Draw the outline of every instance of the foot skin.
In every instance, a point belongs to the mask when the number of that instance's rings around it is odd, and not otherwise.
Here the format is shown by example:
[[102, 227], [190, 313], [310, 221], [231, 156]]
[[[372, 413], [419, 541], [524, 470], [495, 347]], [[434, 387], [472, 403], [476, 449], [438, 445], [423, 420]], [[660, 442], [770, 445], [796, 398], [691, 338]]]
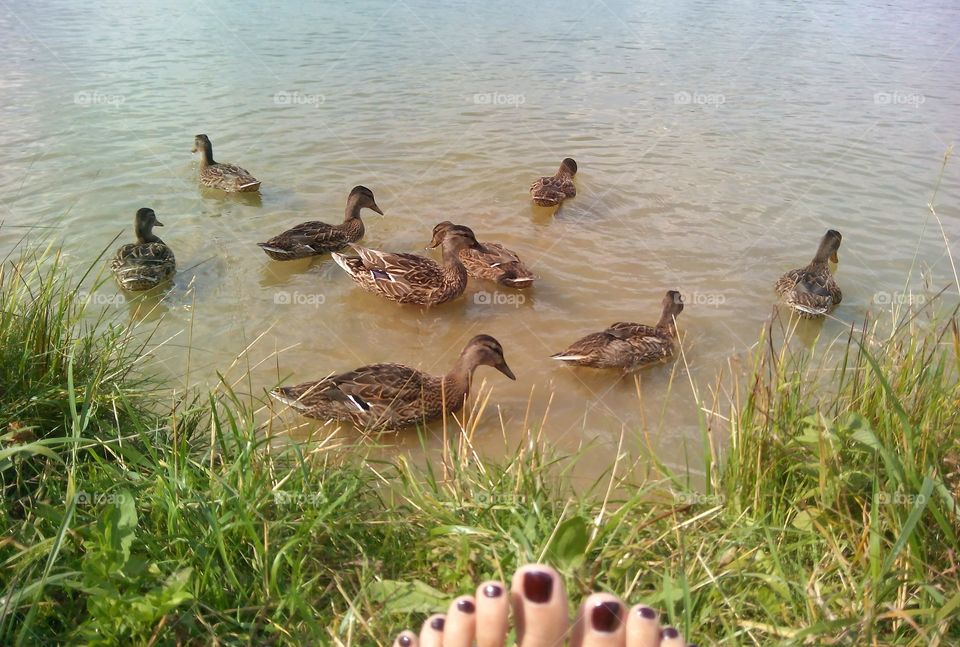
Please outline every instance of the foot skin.
[[685, 647], [686, 643], [674, 627], [661, 627], [657, 613], [653, 609], [640, 605], [628, 608], [615, 596], [604, 593], [593, 594], [583, 601], [571, 626], [568, 616], [567, 597], [562, 579], [552, 568], [542, 565], [522, 566], [515, 574], [509, 590], [500, 582], [483, 582], [473, 596], [460, 596], [453, 601], [445, 615], [438, 614], [426, 619], [419, 636], [410, 631], [401, 632], [392, 644], [397, 647], [504, 647], [509, 630], [508, 613], [512, 606], [518, 647], [560, 647], [568, 644], [572, 647]]

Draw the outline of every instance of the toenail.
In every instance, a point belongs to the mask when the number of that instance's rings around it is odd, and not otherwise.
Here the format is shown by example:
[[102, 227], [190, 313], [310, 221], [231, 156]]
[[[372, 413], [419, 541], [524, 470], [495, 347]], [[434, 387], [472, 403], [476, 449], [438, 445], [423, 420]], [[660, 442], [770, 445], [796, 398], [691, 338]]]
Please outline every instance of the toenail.
[[397, 640], [398, 644], [402, 647], [410, 647], [412, 641], [410, 637], [406, 635], [402, 635]]
[[673, 639], [679, 637], [679, 632], [675, 628], [671, 627], [667, 627], [662, 631], [662, 635], [664, 638]]
[[591, 620], [593, 628], [597, 631], [607, 633], [615, 632], [619, 628], [621, 620], [620, 617], [621, 609], [620, 604], [614, 601], [603, 601], [594, 606], [591, 612]]
[[549, 601], [552, 595], [553, 583], [553, 578], [549, 573], [540, 571], [529, 571], [524, 574], [523, 581], [523, 588], [525, 597], [531, 602], [540, 603], [545, 603]]
[[443, 631], [445, 624], [445, 618], [441, 616], [442, 617], [437, 617], [430, 621], [430, 627], [437, 631]]
[[638, 608], [638, 613], [643, 617], [650, 620], [656, 619], [657, 615], [656, 611], [650, 607], [642, 606]]
[[489, 584], [484, 587], [483, 592], [484, 595], [489, 598], [495, 598], [500, 597], [503, 593], [503, 588], [496, 584]]
[[456, 606], [459, 611], [468, 614], [474, 613], [475, 609], [475, 605], [471, 600], [467, 599], [463, 599], [458, 602]]

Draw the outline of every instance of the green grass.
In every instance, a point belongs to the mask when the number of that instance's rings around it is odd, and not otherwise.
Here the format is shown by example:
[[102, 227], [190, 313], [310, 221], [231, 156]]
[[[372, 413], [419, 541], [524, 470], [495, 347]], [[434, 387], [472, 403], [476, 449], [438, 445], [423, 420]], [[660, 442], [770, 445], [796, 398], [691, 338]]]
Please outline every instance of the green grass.
[[0, 644], [389, 644], [397, 629], [415, 625], [484, 578], [505, 578], [526, 561], [547, 560], [564, 573], [572, 598], [602, 588], [657, 607], [699, 644], [960, 645], [960, 581], [957, 498], [960, 494], [960, 342], [956, 312], [904, 312], [886, 334], [876, 323], [853, 330], [826, 355], [796, 345], [789, 330], [770, 325], [743, 373], [723, 382], [703, 426], [707, 487], [699, 492], [654, 459], [647, 479], [619, 475], [628, 459], [590, 491], [573, 494], [565, 477], [578, 458], [554, 455], [531, 431], [508, 461], [480, 461], [471, 450], [468, 432], [453, 432], [443, 460], [431, 469], [370, 459], [366, 448], [273, 444], [251, 407], [227, 389], [165, 404], [138, 366], [144, 341], [77, 301], [78, 290], [52, 250], [6, 264], [0, 277], [0, 481], [6, 502], [0, 518]]

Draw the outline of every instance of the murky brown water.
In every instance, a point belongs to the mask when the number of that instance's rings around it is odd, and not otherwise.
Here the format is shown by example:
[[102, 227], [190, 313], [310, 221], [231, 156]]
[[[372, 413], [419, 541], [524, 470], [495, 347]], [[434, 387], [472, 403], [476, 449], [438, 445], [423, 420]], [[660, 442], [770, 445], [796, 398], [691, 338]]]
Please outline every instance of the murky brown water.
[[[553, 392], [546, 436], [564, 450], [593, 441], [595, 458], [582, 466], [588, 476], [608, 468], [622, 429], [629, 448], [650, 443], [669, 464], [697, 463], [700, 443], [690, 381], [704, 394], [728, 359], [750, 347], [770, 313], [776, 276], [808, 260], [826, 227], [844, 233], [839, 275], [845, 301], [822, 331], [829, 338], [923, 283], [923, 271], [938, 288], [953, 280], [941, 232], [927, 210], [945, 150], [956, 138], [960, 121], [960, 19], [954, 2], [799, 3], [625, 2], [566, 4], [371, 2], [349, 8], [307, 4], [275, 8], [218, 1], [161, 2], [149, 9], [73, 2], [0, 5], [0, 147], [0, 253], [7, 254], [31, 226], [60, 241], [76, 267], [84, 267], [119, 232], [126, 241], [135, 209], [150, 205], [167, 225], [160, 233], [177, 253], [177, 282], [149, 320], [160, 320], [154, 366], [182, 384], [189, 356], [191, 381], [211, 381], [249, 348], [230, 376], [253, 372], [237, 389], [258, 394], [278, 381], [300, 381], [375, 361], [397, 361], [445, 372], [468, 337], [483, 331], [500, 339], [518, 382], [480, 368], [494, 392], [474, 439], [482, 453], [495, 454], [518, 440], [531, 396], [530, 420], [539, 421]], [[463, 299], [431, 310], [397, 306], [362, 292], [328, 259], [282, 264], [270, 261], [254, 244], [304, 219], [339, 220], [347, 192], [356, 183], [372, 188], [387, 216], [365, 215], [368, 246], [398, 251], [423, 251], [435, 222], [449, 219], [520, 252], [541, 278], [523, 297], [474, 282]], [[579, 336], [619, 320], [654, 321], [663, 292], [680, 289], [689, 303], [681, 317], [687, 364], [643, 372], [641, 403], [634, 381], [555, 365], [545, 358]], [[218, 159], [244, 165], [263, 181], [262, 198], [227, 198], [198, 190], [190, 148], [195, 133], [209, 133]], [[531, 179], [553, 171], [564, 155], [579, 161], [578, 196], [554, 214], [531, 205], [526, 191]], [[949, 240], [960, 238], [960, 166], [948, 166], [935, 202]], [[93, 298], [129, 315], [109, 281]], [[402, 448], [417, 448], [414, 432], [390, 440]], [[439, 446], [439, 427], [430, 430], [428, 445]]]

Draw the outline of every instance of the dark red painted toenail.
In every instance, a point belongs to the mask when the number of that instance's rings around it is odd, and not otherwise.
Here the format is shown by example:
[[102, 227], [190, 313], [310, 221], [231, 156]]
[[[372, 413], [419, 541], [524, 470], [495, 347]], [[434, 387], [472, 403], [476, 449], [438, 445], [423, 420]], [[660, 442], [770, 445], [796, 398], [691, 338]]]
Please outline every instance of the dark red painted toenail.
[[655, 610], [649, 607], [643, 606], [638, 608], [638, 612], [641, 616], [647, 619], [652, 620], [657, 618], [657, 614]]
[[552, 595], [553, 583], [553, 577], [548, 573], [540, 571], [529, 571], [524, 574], [523, 581], [523, 585], [524, 595], [529, 601], [537, 603], [545, 603], [549, 601]]
[[615, 631], [619, 628], [621, 621], [621, 608], [620, 604], [614, 601], [603, 601], [594, 606], [591, 612], [591, 621], [593, 628], [597, 631], [607, 633], [611, 633]]
[[410, 647], [412, 641], [409, 636], [403, 635], [398, 638], [398, 644], [402, 647]]
[[445, 617], [436, 617], [430, 623], [431, 628], [437, 631], [443, 631], [445, 624]]
[[662, 638], [674, 639], [679, 637], [679, 632], [675, 628], [671, 627], [666, 627], [662, 632]]
[[463, 599], [458, 602], [456, 606], [459, 611], [465, 613], [470, 614], [474, 613], [475, 609], [475, 605], [471, 600], [467, 599]]
[[500, 597], [503, 593], [503, 588], [496, 584], [489, 584], [484, 587], [483, 592], [484, 595], [489, 598], [495, 598]]

